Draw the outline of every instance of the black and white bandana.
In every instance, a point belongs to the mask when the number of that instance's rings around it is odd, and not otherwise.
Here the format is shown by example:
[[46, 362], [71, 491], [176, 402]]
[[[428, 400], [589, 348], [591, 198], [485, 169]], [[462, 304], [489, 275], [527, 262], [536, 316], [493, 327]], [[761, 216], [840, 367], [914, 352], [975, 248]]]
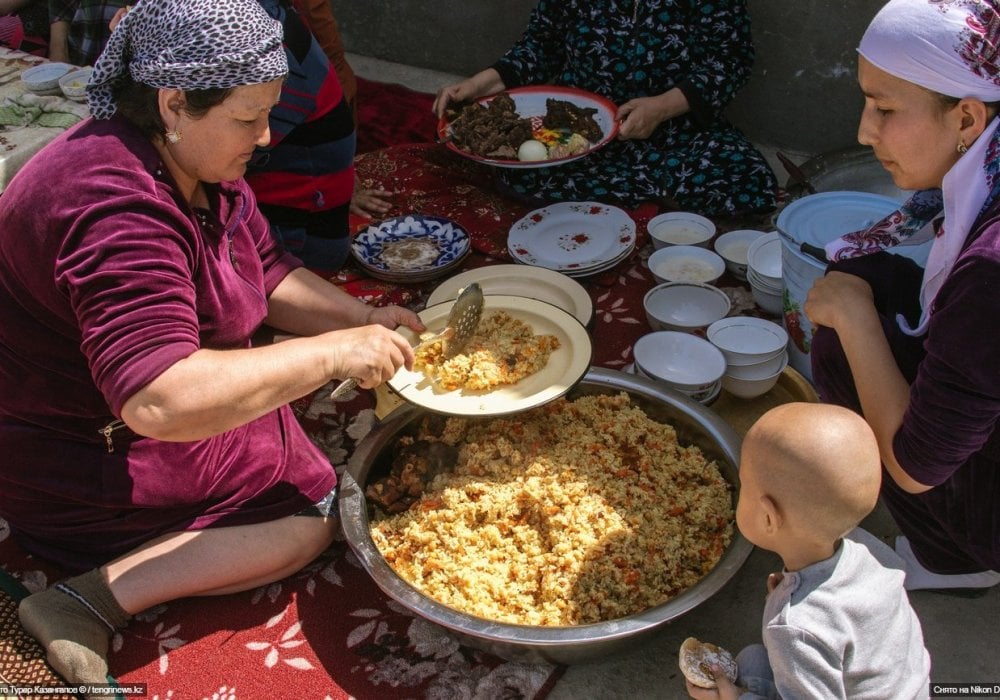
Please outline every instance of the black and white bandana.
[[120, 20], [97, 62], [87, 87], [87, 96], [91, 112], [96, 119], [109, 119], [117, 109], [111, 89], [127, 71], [135, 81], [155, 88], [191, 90], [234, 87], [264, 83], [287, 74], [287, 64], [282, 42], [282, 26], [263, 10], [257, 0], [142, 0]]

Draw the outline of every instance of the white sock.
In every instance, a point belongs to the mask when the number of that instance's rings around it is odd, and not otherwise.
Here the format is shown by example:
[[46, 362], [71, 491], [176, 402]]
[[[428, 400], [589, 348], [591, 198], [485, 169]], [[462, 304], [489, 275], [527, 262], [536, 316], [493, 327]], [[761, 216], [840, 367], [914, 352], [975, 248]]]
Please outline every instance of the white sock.
[[944, 589], [953, 588], [987, 588], [1000, 584], [1000, 573], [990, 570], [976, 573], [947, 575], [935, 573], [927, 569], [917, 560], [908, 540], [905, 536], [898, 536], [895, 541], [895, 551], [903, 559], [905, 566], [905, 579], [904, 586], [906, 590]]

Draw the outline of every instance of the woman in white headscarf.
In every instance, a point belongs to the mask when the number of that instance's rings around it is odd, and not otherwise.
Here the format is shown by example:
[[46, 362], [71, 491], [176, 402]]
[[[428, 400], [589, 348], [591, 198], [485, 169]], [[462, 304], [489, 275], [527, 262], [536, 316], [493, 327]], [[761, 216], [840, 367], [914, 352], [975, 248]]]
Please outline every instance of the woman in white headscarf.
[[[392, 329], [401, 324], [423, 331], [415, 313], [398, 307], [372, 308], [304, 269], [274, 241], [243, 176], [255, 147], [269, 142], [268, 114], [278, 101], [286, 65], [280, 26], [253, 0], [143, 0], [118, 23], [87, 87], [93, 119], [86, 120], [47, 147], [18, 173], [0, 201], [0, 453], [0, 513], [24, 548], [73, 572], [86, 572], [26, 598], [18, 609], [24, 628], [44, 645], [53, 666], [71, 683], [104, 682], [108, 639], [133, 613], [184, 596], [221, 594], [252, 588], [290, 575], [317, 556], [334, 537], [335, 470], [298, 425], [287, 403], [337, 379], [356, 376], [363, 387], [376, 386], [414, 359], [408, 341]], [[263, 323], [299, 336], [277, 345], [254, 347], [251, 339]]]
[[[1000, 144], [997, 115], [1000, 99], [1000, 16], [995, 0], [892, 0], [876, 15], [860, 43], [858, 77], [866, 101], [859, 126], [859, 142], [870, 146], [899, 188], [919, 191], [900, 210], [869, 229], [848, 235], [826, 246], [832, 265], [809, 293], [804, 310], [818, 329], [811, 351], [814, 378], [821, 398], [860, 410], [877, 434], [885, 470], [881, 496], [903, 533], [895, 546], [905, 563], [908, 589], [984, 589], [1000, 583], [1000, 433], [997, 429], [1000, 416], [1000, 235]], [[925, 270], [883, 248], [922, 238], [935, 238]]]

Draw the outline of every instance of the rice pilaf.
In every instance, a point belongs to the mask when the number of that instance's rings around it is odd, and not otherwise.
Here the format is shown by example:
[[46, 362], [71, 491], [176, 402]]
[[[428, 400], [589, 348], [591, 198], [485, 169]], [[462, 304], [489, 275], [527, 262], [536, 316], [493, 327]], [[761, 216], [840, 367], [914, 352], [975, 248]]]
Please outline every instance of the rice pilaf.
[[492, 419], [447, 418], [441, 431], [433, 428], [434, 420], [425, 421], [415, 439], [442, 442], [459, 448], [455, 469], [435, 476], [410, 510], [390, 516], [376, 514], [370, 527], [374, 543], [397, 574], [440, 603], [488, 620], [526, 625], [577, 625], [619, 618], [657, 606], [694, 585], [715, 566], [733, 536], [732, 490], [716, 464], [695, 447], [679, 446], [674, 428], [651, 419], [623, 393], [558, 400], [519, 415]]
[[559, 339], [551, 335], [535, 335], [530, 325], [512, 317], [507, 311], [497, 310], [483, 316], [474, 334], [461, 353], [447, 360], [443, 354], [445, 341], [435, 342], [417, 352], [413, 368], [435, 378], [447, 391], [463, 388], [474, 390], [488, 390], [497, 386], [513, 384], [545, 367], [552, 352], [559, 348]]

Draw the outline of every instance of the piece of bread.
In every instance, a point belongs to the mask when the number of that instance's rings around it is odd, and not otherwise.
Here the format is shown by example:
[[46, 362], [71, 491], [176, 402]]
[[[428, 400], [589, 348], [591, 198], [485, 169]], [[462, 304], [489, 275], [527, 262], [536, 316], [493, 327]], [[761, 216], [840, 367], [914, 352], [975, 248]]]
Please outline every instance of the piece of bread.
[[715, 688], [716, 684], [710, 665], [715, 664], [722, 668], [729, 680], [735, 683], [738, 675], [738, 670], [736, 662], [730, 653], [722, 648], [710, 643], [703, 643], [693, 637], [689, 637], [682, 643], [679, 653], [679, 666], [686, 679], [696, 686], [704, 688]]

